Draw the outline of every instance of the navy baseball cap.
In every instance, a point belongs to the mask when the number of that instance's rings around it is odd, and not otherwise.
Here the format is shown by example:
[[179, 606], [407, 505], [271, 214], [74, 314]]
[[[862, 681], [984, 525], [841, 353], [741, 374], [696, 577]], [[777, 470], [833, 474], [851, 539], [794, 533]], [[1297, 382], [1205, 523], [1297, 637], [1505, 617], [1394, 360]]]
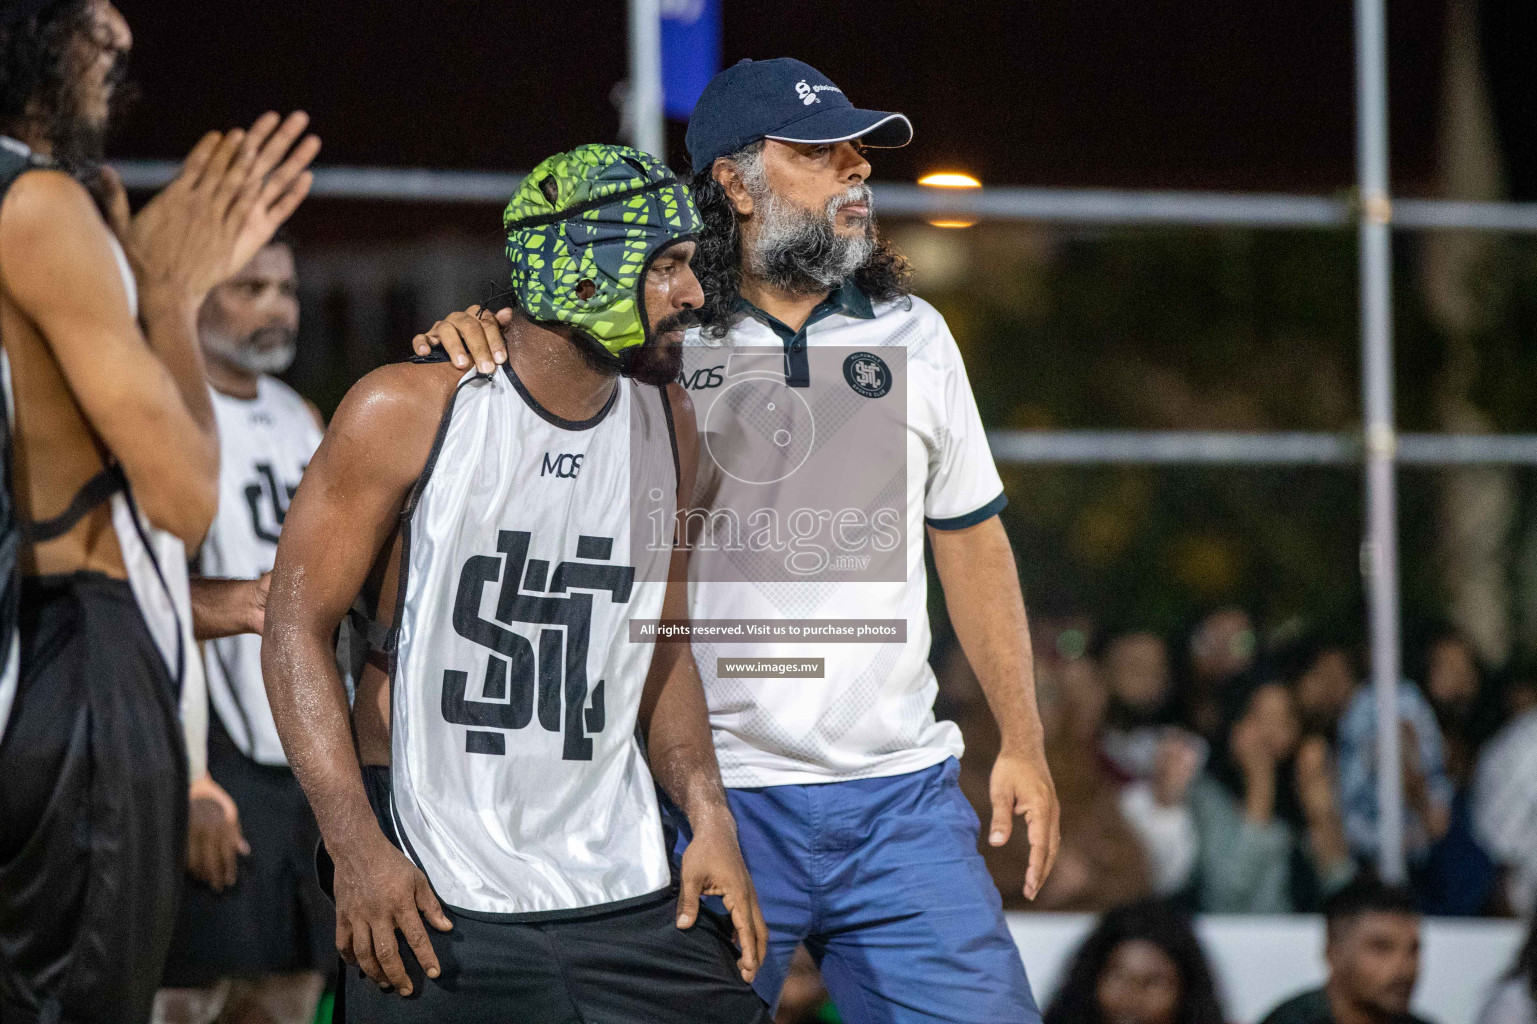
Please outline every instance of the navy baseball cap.
[[694, 170], [706, 169], [718, 158], [730, 154], [759, 139], [806, 143], [830, 143], [861, 139], [868, 147], [895, 148], [907, 145], [913, 137], [911, 122], [901, 113], [856, 109], [841, 90], [812, 66], [789, 57], [757, 61], [745, 59], [715, 75], [703, 91], [688, 123], [685, 141]]

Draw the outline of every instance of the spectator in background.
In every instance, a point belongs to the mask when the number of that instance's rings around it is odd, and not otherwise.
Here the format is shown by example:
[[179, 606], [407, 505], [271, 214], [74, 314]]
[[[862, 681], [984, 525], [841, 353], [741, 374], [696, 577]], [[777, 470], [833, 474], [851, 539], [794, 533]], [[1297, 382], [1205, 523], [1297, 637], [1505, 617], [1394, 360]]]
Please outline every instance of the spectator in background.
[[1282, 913], [1308, 909], [1348, 881], [1354, 873], [1336, 806], [1327, 746], [1315, 736], [1303, 747], [1295, 704], [1290, 690], [1276, 675], [1257, 673], [1227, 688], [1220, 730], [1209, 771], [1191, 783], [1188, 801], [1199, 839], [1198, 881], [1201, 910], [1220, 913]]
[[1324, 987], [1292, 998], [1274, 1009], [1261, 1024], [1427, 1024], [1408, 1010], [1418, 975], [1420, 950], [1419, 919], [1412, 894], [1404, 888], [1385, 886], [1369, 875], [1357, 879], [1336, 893], [1325, 906], [1327, 980]]
[[1141, 902], [1108, 912], [1075, 953], [1062, 984], [1044, 1013], [1043, 1024], [1221, 1024], [1225, 1019], [1208, 961], [1187, 916], [1157, 902]]
[[1164, 735], [1156, 752], [1151, 779], [1128, 782], [1120, 792], [1120, 812], [1137, 832], [1147, 856], [1153, 892], [1159, 897], [1176, 897], [1194, 904], [1196, 898], [1191, 885], [1199, 853], [1199, 837], [1187, 799], [1190, 787], [1205, 765], [1209, 749], [1205, 739], [1171, 726]]
[[1095, 651], [1107, 691], [1108, 705], [1105, 715], [1106, 721], [1101, 747], [1116, 769], [1127, 779], [1149, 780], [1153, 774], [1158, 748], [1168, 726], [1175, 721], [1176, 715], [1171, 692], [1171, 672], [1167, 645], [1159, 635], [1149, 630], [1135, 629], [1112, 633]]
[[1256, 632], [1252, 616], [1243, 608], [1225, 605], [1201, 617], [1191, 631], [1184, 652], [1188, 664], [1181, 696], [1184, 723], [1208, 740], [1214, 738], [1221, 723], [1222, 696], [1226, 687], [1254, 665], [1257, 647]]
[[1411, 880], [1425, 914], [1469, 917], [1487, 911], [1496, 893], [1497, 868], [1475, 837], [1472, 810], [1472, 782], [1478, 751], [1499, 726], [1501, 705], [1468, 641], [1449, 627], [1432, 635], [1415, 664], [1415, 677], [1421, 679], [1440, 729], [1444, 747], [1447, 774], [1453, 789], [1446, 833], [1431, 844], [1422, 862], [1415, 864]]
[[[1008, 909], [1098, 912], [1149, 894], [1148, 866], [1138, 836], [1119, 811], [1118, 780], [1097, 752], [1097, 741], [1104, 721], [1106, 702], [1105, 684], [1079, 644], [1059, 643], [1055, 623], [1047, 622], [1032, 630], [1039, 706], [1046, 735], [1047, 756], [1061, 810], [1061, 841], [1055, 867], [1033, 902], [1024, 899], [1021, 892], [1028, 863], [1028, 841], [1020, 829], [1001, 847], [983, 846], [983, 857]], [[935, 663], [942, 688], [956, 698], [957, 717], [966, 745], [961, 768], [961, 788], [981, 816], [990, 813], [989, 774], [999, 748], [1000, 736], [984, 700], [964, 696], [979, 689], [960, 645], [950, 645]]]
[[[1432, 844], [1444, 837], [1449, 827], [1453, 788], [1446, 771], [1441, 735], [1432, 709], [1414, 684], [1403, 680], [1398, 689], [1401, 764], [1398, 769], [1403, 773], [1405, 850], [1413, 864], [1423, 867]], [[1379, 852], [1379, 809], [1377, 793], [1376, 697], [1371, 685], [1358, 688], [1338, 728], [1338, 750], [1341, 805], [1349, 848], [1358, 860], [1374, 862]]]
[[1533, 915], [1525, 944], [1507, 976], [1491, 995], [1480, 1014], [1477, 1024], [1537, 1024], [1537, 915]]
[[[1119, 798], [1121, 816], [1132, 824], [1148, 856], [1153, 892], [1160, 896], [1176, 896], [1189, 887], [1197, 858], [1198, 836], [1185, 799], [1189, 785], [1205, 764], [1209, 747], [1204, 739], [1179, 727], [1167, 646], [1159, 635], [1146, 630], [1127, 630], [1114, 635], [1102, 646], [1099, 661], [1108, 688], [1109, 708], [1101, 748], [1124, 783]], [[1206, 659], [1210, 669], [1215, 659]]]
[[1511, 908], [1526, 916], [1537, 910], [1537, 709], [1531, 709], [1508, 724], [1488, 743], [1477, 765], [1473, 794], [1473, 818], [1478, 841], [1504, 871], [1504, 898]]
[[1285, 645], [1270, 659], [1291, 685], [1304, 734], [1322, 737], [1331, 745], [1335, 742], [1338, 724], [1350, 703], [1358, 683], [1359, 675], [1351, 652], [1345, 644], [1317, 637], [1304, 636]]
[[1448, 627], [1436, 633], [1425, 646], [1413, 677], [1421, 680], [1442, 734], [1448, 775], [1459, 790], [1471, 781], [1479, 749], [1498, 728], [1502, 717], [1499, 697], [1486, 681], [1485, 674], [1471, 646], [1461, 634]]

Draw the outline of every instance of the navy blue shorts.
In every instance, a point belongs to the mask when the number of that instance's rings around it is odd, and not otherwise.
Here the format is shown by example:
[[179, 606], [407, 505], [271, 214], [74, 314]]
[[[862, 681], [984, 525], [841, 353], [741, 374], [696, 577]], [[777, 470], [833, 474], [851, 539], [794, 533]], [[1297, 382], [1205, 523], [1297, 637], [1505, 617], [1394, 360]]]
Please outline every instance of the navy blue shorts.
[[743, 850], [771, 933], [770, 951], [754, 985], [766, 1001], [776, 1005], [795, 947], [803, 942], [819, 965], [832, 998], [846, 1024], [1039, 1024], [1040, 1016], [1019, 954], [1003, 917], [1000, 895], [978, 851], [979, 820], [958, 786], [959, 763], [953, 758], [925, 770], [896, 776], [831, 783], [728, 790]]

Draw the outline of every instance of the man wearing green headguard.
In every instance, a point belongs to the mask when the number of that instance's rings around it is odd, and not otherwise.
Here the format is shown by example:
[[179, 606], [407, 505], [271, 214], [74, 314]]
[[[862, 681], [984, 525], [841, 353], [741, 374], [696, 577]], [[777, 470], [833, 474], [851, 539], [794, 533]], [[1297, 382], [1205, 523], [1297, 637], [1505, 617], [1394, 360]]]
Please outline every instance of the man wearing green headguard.
[[[503, 362], [462, 370], [443, 357], [387, 366], [360, 380], [341, 405], [286, 515], [268, 599], [263, 667], [279, 736], [314, 809], [335, 869], [338, 950], [355, 965], [345, 988], [348, 1020], [768, 1022], [767, 1008], [749, 987], [768, 935], [739, 849], [711, 744], [701, 684], [687, 646], [630, 642], [631, 620], [686, 618], [686, 561], [669, 536], [652, 541], [632, 523], [632, 494], [653, 496], [666, 523], [693, 486], [697, 457], [692, 405], [676, 382], [680, 336], [704, 298], [689, 266], [699, 217], [684, 187], [654, 158], [618, 146], [585, 146], [542, 162], [517, 191], [504, 216], [513, 308], [499, 317], [473, 311], [506, 342]], [[350, 717], [331, 642], [340, 621], [356, 604], [371, 648]], [[676, 881], [670, 876], [655, 784], [686, 812], [695, 837]]]

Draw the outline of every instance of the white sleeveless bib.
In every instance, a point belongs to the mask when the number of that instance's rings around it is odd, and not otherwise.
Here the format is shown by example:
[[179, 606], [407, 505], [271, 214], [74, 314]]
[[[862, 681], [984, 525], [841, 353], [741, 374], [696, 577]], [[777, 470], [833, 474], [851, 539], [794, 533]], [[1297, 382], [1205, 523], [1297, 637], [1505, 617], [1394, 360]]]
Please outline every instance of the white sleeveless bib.
[[678, 483], [671, 418], [659, 389], [620, 379], [610, 404], [590, 421], [563, 421], [538, 406], [509, 369], [487, 378], [466, 374], [451, 404], [404, 526], [402, 595], [392, 692], [392, 773], [395, 820], [405, 846], [447, 905], [488, 915], [559, 915], [580, 912], [654, 894], [670, 883], [653, 781], [636, 735], [637, 712], [654, 647], [629, 641], [628, 619], [660, 617], [669, 550], [649, 550], [630, 539], [631, 488], [661, 489], [671, 510]]
[[[200, 573], [212, 577], [252, 579], [272, 569], [279, 534], [290, 500], [322, 436], [313, 414], [300, 395], [274, 377], [260, 376], [255, 400], [236, 399], [212, 390], [212, 400], [219, 428], [221, 453], [219, 511], [200, 552]], [[268, 703], [261, 668], [261, 635], [243, 634], [204, 642], [203, 653], [211, 705], [236, 746], [248, 757], [267, 765], [287, 764]]]

